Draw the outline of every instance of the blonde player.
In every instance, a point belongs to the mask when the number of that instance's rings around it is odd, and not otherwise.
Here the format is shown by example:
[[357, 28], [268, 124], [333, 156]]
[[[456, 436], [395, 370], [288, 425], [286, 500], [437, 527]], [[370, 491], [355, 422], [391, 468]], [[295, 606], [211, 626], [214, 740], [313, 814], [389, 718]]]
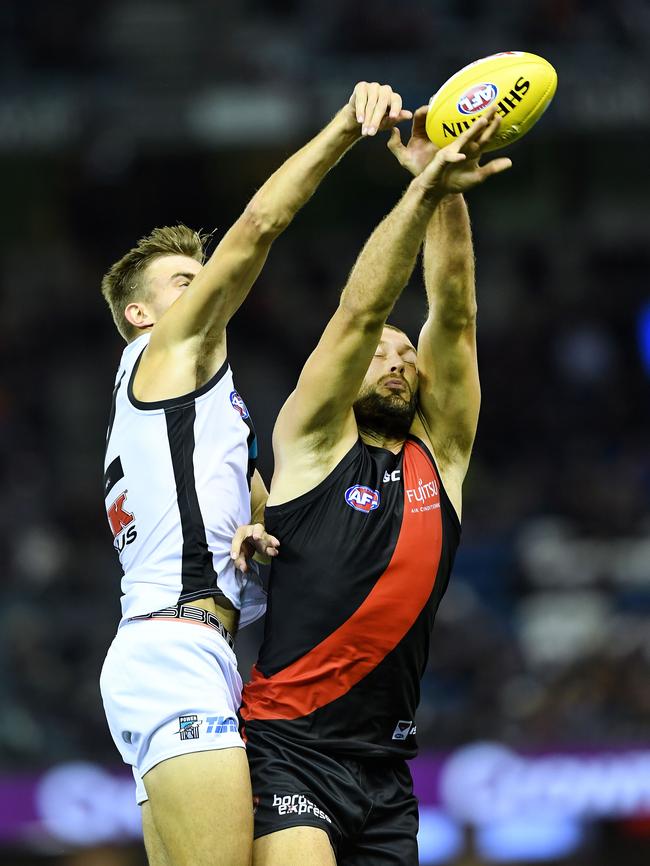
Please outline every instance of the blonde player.
[[[330, 168], [361, 137], [391, 127], [411, 114], [401, 109], [401, 99], [388, 85], [358, 83], [349, 101], [314, 139], [295, 154], [261, 187], [205, 264], [201, 237], [183, 226], [155, 230], [108, 270], [101, 286], [118, 329], [127, 342], [117, 374], [108, 434], [104, 476], [106, 512], [123, 569], [122, 620], [103, 667], [101, 689], [110, 730], [123, 759], [133, 767], [151, 866], [248, 866], [251, 856], [253, 814], [249, 773], [236, 716], [242, 691], [232, 644], [236, 628], [262, 615], [265, 597], [253, 573], [238, 569], [229, 551], [236, 528], [262, 512], [267, 493], [255, 469], [256, 443], [248, 409], [235, 387], [227, 359], [226, 326], [251, 289], [275, 240], [313, 193]], [[250, 531], [249, 543], [270, 556], [277, 550], [277, 540]]]

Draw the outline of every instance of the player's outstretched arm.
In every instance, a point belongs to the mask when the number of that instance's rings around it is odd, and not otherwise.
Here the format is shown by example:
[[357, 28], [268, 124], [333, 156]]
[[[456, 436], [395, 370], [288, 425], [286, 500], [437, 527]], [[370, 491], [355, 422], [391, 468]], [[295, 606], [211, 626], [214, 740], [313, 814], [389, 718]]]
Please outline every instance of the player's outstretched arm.
[[437, 153], [434, 159], [409, 186], [401, 200], [373, 233], [361, 253], [350, 275], [336, 312], [328, 324], [318, 345], [306, 363], [295, 390], [281, 411], [274, 433], [274, 448], [277, 466], [297, 446], [326, 455], [329, 446], [357, 436], [352, 408], [372, 356], [377, 346], [383, 325], [412, 272], [430, 218], [439, 203], [458, 183], [457, 168], [464, 163], [487, 126], [487, 120], [482, 119], [455, 142]]
[[260, 272], [272, 243], [288, 226], [297, 212], [307, 202], [327, 173], [353, 144], [364, 135], [374, 135], [378, 129], [391, 128], [397, 123], [412, 116], [410, 112], [402, 110], [401, 98], [387, 85], [362, 82], [357, 84], [348, 102], [324, 129], [282, 165], [255, 194], [241, 216], [225, 235], [209, 260], [187, 289], [157, 324], [152, 335], [150, 347], [153, 351], [189, 341], [202, 344], [205, 337], [216, 338], [222, 334], [229, 320], [244, 300]]
[[[447, 196], [432, 216], [426, 231], [424, 253], [424, 272], [429, 311], [418, 342], [419, 411], [432, 443], [452, 500], [460, 513], [460, 490], [468, 465], [477, 425], [480, 402], [480, 390], [476, 350], [476, 306], [473, 249], [469, 216], [462, 192], [489, 176], [510, 167], [510, 160], [501, 158], [481, 167], [478, 160], [498, 130], [500, 117], [492, 113], [489, 125], [469, 150], [466, 165], [457, 167], [456, 194]], [[388, 146], [401, 164], [417, 176], [435, 155], [438, 149], [427, 137], [425, 127], [427, 107], [415, 111], [411, 139], [403, 146], [398, 132], [394, 130]]]

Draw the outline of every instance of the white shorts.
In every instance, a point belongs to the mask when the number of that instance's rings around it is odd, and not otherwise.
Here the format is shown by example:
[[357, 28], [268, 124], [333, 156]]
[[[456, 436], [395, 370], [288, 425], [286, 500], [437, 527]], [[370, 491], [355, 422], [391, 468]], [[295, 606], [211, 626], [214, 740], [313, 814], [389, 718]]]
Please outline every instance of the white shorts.
[[108, 651], [100, 678], [100, 689], [111, 734], [124, 761], [132, 766], [136, 784], [136, 798], [139, 805], [148, 798], [143, 776], [157, 764], [167, 759], [194, 752], [245, 746], [239, 733], [237, 714], [241, 701], [242, 682], [237, 669], [235, 655], [218, 631], [206, 624], [187, 621], [142, 620], [124, 623], [119, 629]]

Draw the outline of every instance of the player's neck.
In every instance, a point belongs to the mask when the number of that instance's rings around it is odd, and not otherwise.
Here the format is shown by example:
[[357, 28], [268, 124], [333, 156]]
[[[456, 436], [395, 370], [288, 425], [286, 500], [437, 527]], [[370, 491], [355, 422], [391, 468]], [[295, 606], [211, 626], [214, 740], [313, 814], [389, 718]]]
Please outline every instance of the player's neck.
[[391, 451], [397, 454], [404, 446], [405, 439], [388, 436], [366, 429], [359, 428], [359, 434], [363, 442], [367, 445], [383, 448]]

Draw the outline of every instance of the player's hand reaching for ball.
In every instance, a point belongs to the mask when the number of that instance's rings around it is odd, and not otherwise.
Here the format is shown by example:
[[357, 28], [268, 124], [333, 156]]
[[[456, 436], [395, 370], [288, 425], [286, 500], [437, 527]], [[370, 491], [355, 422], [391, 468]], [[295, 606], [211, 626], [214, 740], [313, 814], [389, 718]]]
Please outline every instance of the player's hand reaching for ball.
[[484, 165], [479, 164], [481, 156], [498, 131], [501, 119], [494, 108], [474, 122], [471, 127], [453, 142], [438, 151], [430, 162], [421, 171], [417, 179], [428, 190], [438, 195], [464, 192], [483, 182], [490, 176], [501, 173], [511, 167], [512, 163], [508, 157], [495, 158]]
[[400, 95], [394, 92], [389, 85], [381, 85], [375, 81], [370, 83], [363, 81], [356, 85], [348, 102], [342, 112], [351, 130], [360, 131], [362, 136], [373, 136], [379, 131], [391, 129], [397, 124], [413, 117], [412, 112], [402, 108], [402, 99]]
[[393, 128], [387, 145], [400, 164], [415, 176], [419, 175], [434, 158], [439, 149], [429, 138], [426, 131], [426, 119], [428, 111], [428, 106], [419, 107], [413, 116], [411, 135], [406, 145], [402, 143], [400, 131], [397, 127]]
[[278, 539], [266, 532], [261, 523], [240, 526], [237, 530], [231, 544], [231, 559], [234, 560], [235, 567], [244, 573], [248, 571], [248, 561], [254, 558], [261, 562], [267, 563], [278, 554], [280, 543]]

